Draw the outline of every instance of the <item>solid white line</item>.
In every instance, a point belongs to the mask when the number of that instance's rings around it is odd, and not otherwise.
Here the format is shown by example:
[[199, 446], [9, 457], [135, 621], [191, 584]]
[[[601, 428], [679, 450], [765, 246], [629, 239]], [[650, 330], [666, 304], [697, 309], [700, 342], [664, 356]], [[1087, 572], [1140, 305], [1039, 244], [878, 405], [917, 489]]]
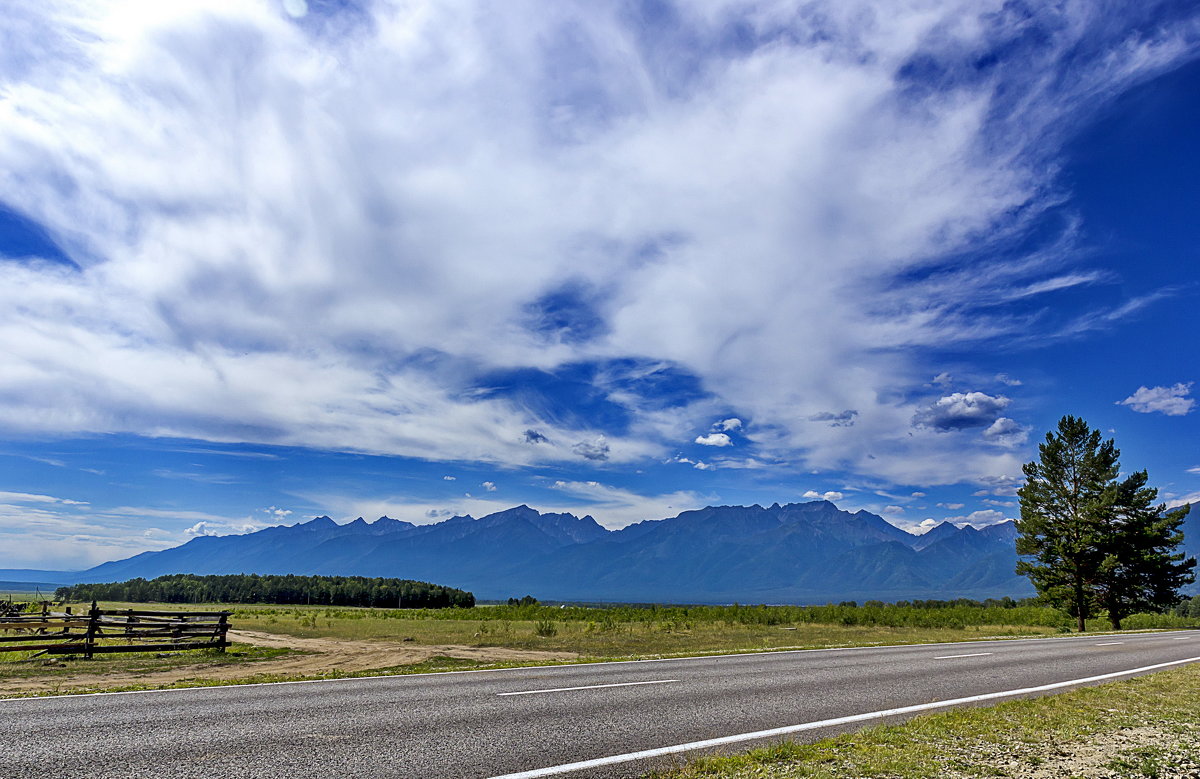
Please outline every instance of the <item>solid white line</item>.
[[1125, 642], [1107, 642], [1105, 643], [1100, 643], [1094, 645], [1096, 646], [1103, 646], [1120, 645]]
[[532, 779], [694, 750], [818, 729], [953, 706], [1048, 691], [1078, 685], [1103, 681], [1178, 665], [1200, 661], [1200, 656], [1095, 676], [1037, 686], [914, 705], [764, 730], [652, 749], [521, 772], [495, 776], [490, 779]]
[[1179, 637], [1172, 637], [1171, 640], [1189, 640], [1193, 637], [1191, 636], [1183, 636]]
[[[1004, 643], [1023, 645], [1092, 639], [1098, 636], [1077, 634], [1066, 636], [1015, 638], [996, 637], [968, 641], [794, 649], [768, 650], [689, 656], [528, 666], [405, 674], [375, 675], [370, 676], [216, 685], [205, 685], [159, 689], [77, 693], [9, 698], [0, 698], [0, 705], [14, 702], [49, 701], [67, 698], [161, 694], [205, 690], [234, 690], [246, 688], [294, 685], [309, 685], [386, 680], [424, 679], [431, 677], [502, 673], [520, 671], [569, 669], [579, 667], [676, 662], [741, 657], [764, 657], [794, 654], [811, 654], [890, 649], [902, 650], [946, 646], [956, 646]], [[1177, 630], [1135, 634], [1137, 638], [1159, 638]], [[1191, 639], [1193, 635], [1181, 637], [1177, 640]]]
[[946, 659], [961, 658], [974, 657], [989, 656], [995, 653], [981, 653], [965, 654], [942, 656], [937, 656], [932, 659]]
[[526, 695], [548, 693], [606, 688], [618, 687], [672, 683], [678, 682], [680, 680], [669, 680], [645, 681], [636, 682], [616, 683], [571, 687], [533, 690], [516, 692], [497, 693], [496, 695], [501, 697], [508, 696]]

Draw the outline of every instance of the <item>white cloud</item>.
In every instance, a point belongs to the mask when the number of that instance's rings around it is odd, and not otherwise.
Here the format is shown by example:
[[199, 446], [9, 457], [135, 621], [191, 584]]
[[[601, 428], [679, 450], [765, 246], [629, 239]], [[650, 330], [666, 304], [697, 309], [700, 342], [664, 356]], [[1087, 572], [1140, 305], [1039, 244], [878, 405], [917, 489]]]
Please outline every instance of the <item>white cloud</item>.
[[804, 498], [815, 500], [823, 500], [833, 502], [844, 499], [844, 493], [835, 491], [827, 491], [823, 493], [819, 493], [814, 490], [807, 490], [803, 495]]
[[1178, 383], [1172, 386], [1139, 387], [1137, 391], [1117, 404], [1127, 406], [1138, 413], [1151, 413], [1158, 412], [1170, 416], [1182, 416], [1187, 414], [1195, 407], [1195, 400], [1189, 396], [1192, 383]]
[[946, 517], [944, 521], [951, 522], [959, 526], [968, 525], [979, 528], [997, 524], [1007, 521], [1012, 518], [1001, 511], [994, 509], [976, 510], [965, 516], [960, 516]]
[[89, 505], [85, 502], [62, 498], [41, 494], [0, 491], [0, 501], [20, 504], [27, 503], [45, 503], [58, 504], [70, 506], [84, 506]]
[[493, 492], [497, 491], [497, 487], [495, 483], [490, 481], [485, 481], [480, 485], [488, 492]]
[[1186, 469], [1188, 473], [1200, 475], [1200, 466], [1197, 466]]
[[1028, 441], [1029, 428], [1021, 425], [1011, 418], [999, 417], [983, 431], [982, 436], [987, 440], [992, 443], [1005, 448], [1015, 448], [1023, 445]]
[[722, 447], [731, 446], [733, 442], [727, 434], [723, 433], [714, 433], [704, 436], [699, 436], [695, 439], [695, 443], [707, 446]]
[[1000, 412], [1012, 402], [1006, 396], [990, 396], [982, 392], [970, 392], [968, 393], [953, 393], [937, 400], [929, 406], [919, 411], [914, 417], [915, 424], [942, 431], [959, 430], [973, 427], [994, 426]]
[[448, 475], [441, 477], [446, 481], [455, 481], [457, 477]]
[[964, 507], [965, 504], [961, 503], [946, 503], [940, 502], [936, 504], [938, 508], [943, 508], [949, 510], [958, 510]]
[[886, 516], [897, 516], [902, 515], [906, 512], [903, 507], [896, 505], [887, 505], [882, 509], [882, 513]]
[[[651, 35], [609, 4], [368, 3], [359, 22], [314, 23], [304, 0], [177, 0], [173, 2], [49, 0], [6, 8], [6, 22], [26, 31], [0, 51], [0, 202], [16, 204], [58, 242], [80, 270], [42, 261], [0, 265], [1, 430], [26, 434], [132, 433], [388, 453], [429, 459], [507, 463], [628, 462], [669, 456], [672, 444], [732, 407], [752, 420], [760, 458], [844, 469], [900, 483], [938, 484], [1018, 472], [1020, 459], [987, 443], [926, 434], [976, 424], [968, 414], [908, 435], [919, 404], [894, 400], [935, 373], [932, 352], [1017, 335], [1025, 323], [991, 306], [1005, 289], [1036, 293], [1087, 281], [1087, 271], [1062, 266], [1071, 241], [1053, 256], [959, 264], [985, 236], [1016, 242], [1029, 220], [1058, 202], [1052, 174], [1057, 143], [1086, 121], [1098, 101], [1189, 57], [1191, 21], [1131, 33], [1108, 10], [1081, 2], [1035, 7], [1019, 26], [1041, 42], [951, 90], [926, 90], [906, 77], [910, 62], [958, 62], [1005, 50], [1015, 25], [997, 5], [945, 0], [890, 8], [886, 16], [867, 0], [679, 7], [670, 27]], [[713, 397], [664, 411], [631, 392], [606, 394], [633, 418], [621, 436], [477, 386], [496, 370], [541, 369], [634, 356], [678, 368]], [[588, 290], [593, 327], [530, 328], [531, 308], [566, 288]], [[812, 425], [813, 416], [851, 411], [853, 424]], [[764, 45], [730, 53], [729, 29]], [[1099, 316], [1106, 321], [1149, 303], [1148, 297]]]
[[1167, 508], [1172, 509], [1188, 504], [1200, 504], [1200, 492], [1195, 492], [1188, 494], [1169, 498], [1165, 501]]
[[[607, 529], [617, 529], [639, 521], [672, 517], [684, 511], [701, 508], [713, 502], [715, 498], [687, 491], [679, 491], [654, 495], [644, 495], [596, 481], [578, 481], [563, 479], [546, 485], [563, 496], [561, 500], [539, 499], [534, 508], [545, 513], [569, 513], [579, 516], [590, 514]], [[331, 516], [346, 521], [356, 516], [372, 517], [384, 515], [418, 524], [429, 524], [454, 515], [469, 515], [477, 518], [513, 507], [512, 502], [489, 497], [469, 497], [429, 502], [400, 497], [366, 498], [316, 494], [304, 496], [316, 505], [327, 506]]]
[[744, 424], [740, 418], [727, 418], [716, 423], [711, 427], [715, 431], [726, 431], [724, 432], [740, 430]]

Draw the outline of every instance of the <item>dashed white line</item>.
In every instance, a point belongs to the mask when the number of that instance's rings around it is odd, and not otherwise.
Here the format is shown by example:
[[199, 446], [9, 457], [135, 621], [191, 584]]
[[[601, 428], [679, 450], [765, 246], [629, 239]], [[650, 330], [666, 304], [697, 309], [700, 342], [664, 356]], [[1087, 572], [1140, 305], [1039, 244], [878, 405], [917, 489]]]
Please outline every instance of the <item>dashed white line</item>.
[[501, 693], [497, 693], [497, 697], [550, 693], [583, 690], [606, 688], [673, 683], [680, 681], [672, 679], [670, 680], [662, 680], [604, 684], [573, 687], [545, 689]]
[[980, 653], [964, 654], [941, 656], [934, 657], [933, 659], [950, 659], [959, 658], [978, 657], [991, 655], [995, 653]]
[[1180, 637], [1172, 637], [1171, 640], [1189, 640], [1193, 637], [1191, 636], [1184, 636]]
[[1104, 643], [1098, 643], [1094, 646], [1105, 646], [1120, 645], [1125, 642], [1106, 642]]
[[990, 693], [860, 714], [722, 737], [582, 761], [498, 776], [491, 779], [533, 779], [694, 750], [759, 739], [783, 736], [793, 733], [954, 706], [1036, 693], [1114, 679], [1122, 677], [1200, 661], [1200, 656], [1132, 669], [1032, 687]]

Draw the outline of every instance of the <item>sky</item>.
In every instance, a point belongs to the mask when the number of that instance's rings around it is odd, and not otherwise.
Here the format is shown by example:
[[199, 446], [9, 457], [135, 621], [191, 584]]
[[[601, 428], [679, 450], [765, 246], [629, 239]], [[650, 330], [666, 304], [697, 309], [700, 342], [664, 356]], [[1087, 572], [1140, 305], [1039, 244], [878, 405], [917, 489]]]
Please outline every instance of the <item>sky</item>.
[[327, 514], [340, 522], [383, 515], [423, 523], [520, 505], [592, 516], [609, 529], [705, 506], [829, 500], [848, 510], [868, 509], [914, 532], [943, 520], [984, 526], [1018, 516], [1015, 492], [1039, 442], [1064, 414], [1080, 416], [1118, 442], [1126, 472], [1145, 468], [1168, 504], [1200, 499], [1197, 308], [1200, 303], [1200, 8], [1191, 2], [925, 0], [442, 2], [299, 0], [47, 0], [8, 7], [0, 23], [0, 568], [76, 569], [213, 534], [239, 533]]

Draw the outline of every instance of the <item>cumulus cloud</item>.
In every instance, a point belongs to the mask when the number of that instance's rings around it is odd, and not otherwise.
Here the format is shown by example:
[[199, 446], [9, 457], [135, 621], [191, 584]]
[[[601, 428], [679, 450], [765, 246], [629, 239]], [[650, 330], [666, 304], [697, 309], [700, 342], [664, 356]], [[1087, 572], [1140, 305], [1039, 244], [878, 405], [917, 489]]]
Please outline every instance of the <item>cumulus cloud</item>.
[[1029, 428], [1021, 425], [1014, 420], [1006, 417], [999, 417], [992, 424], [983, 431], [982, 436], [987, 440], [999, 446], [1010, 448], [1021, 446], [1027, 442], [1029, 433]]
[[[936, 371], [934, 352], [1010, 338], [1025, 324], [996, 303], [1011, 288], [1036, 296], [1087, 274], [1046, 256], [970, 259], [983, 240], [1016, 247], [1034, 218], [1059, 202], [1050, 173], [1058, 146], [1107, 97], [1188, 57], [1194, 19], [1154, 27], [1084, 2], [1036, 6], [1018, 20], [1002, 5], [943, 0], [878, 11], [869, 0], [679, 5], [669, 24], [654, 27], [611, 4], [371, 3], [353, 10], [301, 0], [178, 0], [174, 2], [47, 0], [5, 9], [20, 30], [0, 53], [0, 199], [45, 230], [65, 255], [0, 263], [1, 430], [25, 434], [127, 433], [376, 452], [432, 459], [527, 464], [664, 458], [688, 430], [704, 429], [721, 409], [745, 409], [763, 457], [850, 470], [899, 483], [933, 484], [1015, 472], [1020, 460], [990, 444], [907, 431], [914, 414], [929, 413], [930, 431], [989, 426], [998, 416], [934, 413], [894, 399]], [[480, 390], [495, 371], [540, 371], [633, 355], [676, 367], [703, 391], [670, 409], [634, 393], [601, 393], [630, 420], [619, 432], [547, 410], [545, 403]], [[807, 424], [830, 409], [855, 409], [854, 424]], [[564, 319], [562, 300], [584, 312]]]
[[822, 412], [809, 416], [809, 421], [829, 422], [831, 427], [848, 427], [854, 425], [854, 419], [859, 415], [856, 410], [848, 409], [839, 413], [827, 412]]
[[914, 424], [942, 431], [958, 430], [993, 425], [1001, 411], [1012, 402], [1005, 396], [990, 396], [982, 392], [970, 392], [968, 393], [955, 393], [942, 397], [926, 408], [919, 411], [914, 418]]
[[703, 471], [716, 470], [717, 466], [713, 464], [698, 460], [693, 460], [683, 456], [677, 456], [671, 461], [678, 463], [691, 465], [695, 469]]
[[222, 535], [206, 521], [201, 521], [184, 530], [184, 535], [195, 537], [201, 536]]
[[1193, 383], [1178, 383], [1172, 386], [1139, 387], [1137, 391], [1117, 404], [1127, 406], [1138, 413], [1162, 413], [1168, 416], [1182, 416], [1191, 412], [1195, 405], [1195, 400], [1189, 396]]
[[607, 439], [603, 436], [599, 436], [590, 441], [581, 441], [576, 443], [572, 449], [574, 453], [588, 460], [597, 461], [603, 461], [609, 459], [610, 449]]
[[964, 507], [965, 504], [961, 503], [948, 503], [940, 502], [936, 503], [937, 507], [946, 509], [951, 510], [958, 510]]
[[832, 502], [840, 500], [844, 498], [844, 493], [836, 491], [828, 491], [820, 493], [814, 490], [807, 490], [803, 495], [804, 498], [815, 500], [823, 500]]
[[984, 509], [975, 511], [963, 516], [946, 517], [944, 521], [951, 522], [959, 526], [968, 525], [979, 528], [997, 524], [1007, 521], [1010, 519], [1004, 512], [994, 509]]
[[724, 433], [713, 433], [703, 436], [698, 436], [694, 443], [707, 446], [722, 447], [731, 446], [733, 443], [731, 437]]
[[498, 489], [495, 483], [490, 481], [485, 481], [480, 485], [488, 492], [493, 492]]

